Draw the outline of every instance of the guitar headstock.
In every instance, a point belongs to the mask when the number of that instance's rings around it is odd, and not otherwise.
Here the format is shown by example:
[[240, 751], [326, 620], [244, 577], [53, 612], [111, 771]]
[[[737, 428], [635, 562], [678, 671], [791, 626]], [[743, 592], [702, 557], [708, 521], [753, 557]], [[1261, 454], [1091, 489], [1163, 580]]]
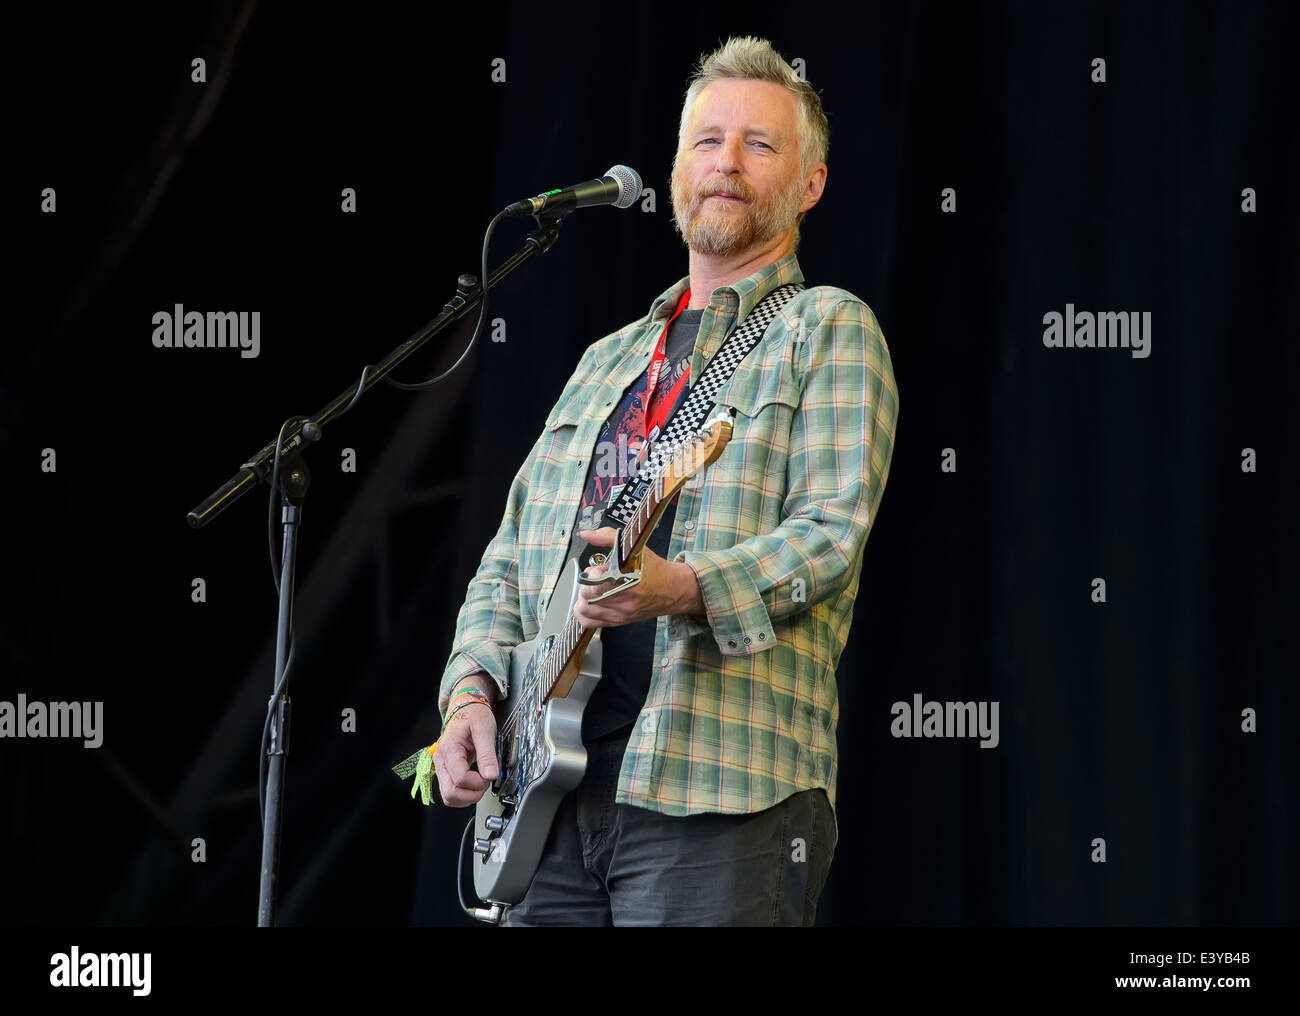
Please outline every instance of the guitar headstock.
[[721, 454], [732, 434], [732, 424], [730, 414], [723, 409], [694, 435], [682, 443], [666, 461], [660, 473], [664, 491], [659, 500], [666, 500], [691, 477], [715, 461]]

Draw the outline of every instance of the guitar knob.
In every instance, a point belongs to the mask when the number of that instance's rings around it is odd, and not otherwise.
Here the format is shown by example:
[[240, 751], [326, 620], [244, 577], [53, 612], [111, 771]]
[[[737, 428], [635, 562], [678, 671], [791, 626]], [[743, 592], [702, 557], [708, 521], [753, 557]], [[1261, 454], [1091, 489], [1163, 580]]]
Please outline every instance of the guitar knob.
[[490, 816], [485, 819], [485, 826], [488, 830], [498, 832], [503, 832], [509, 820], [502, 816]]
[[492, 848], [490, 839], [482, 839], [476, 838], [474, 842], [473, 852], [487, 856], [486, 855], [490, 853]]
[[514, 807], [516, 803], [516, 798], [512, 795], [499, 797], [499, 800], [503, 807]]

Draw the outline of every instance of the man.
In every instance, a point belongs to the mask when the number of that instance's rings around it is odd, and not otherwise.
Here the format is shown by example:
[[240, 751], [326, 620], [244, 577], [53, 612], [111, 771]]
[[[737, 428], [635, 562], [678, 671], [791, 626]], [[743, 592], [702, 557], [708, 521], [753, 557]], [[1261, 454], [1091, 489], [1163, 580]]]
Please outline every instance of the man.
[[[603, 674], [583, 719], [588, 764], [582, 783], [561, 803], [540, 866], [524, 899], [507, 913], [506, 924], [811, 924], [837, 839], [834, 812], [838, 705], [834, 671], [847, 637], [865, 544], [891, 465], [898, 402], [888, 350], [871, 310], [850, 293], [823, 285], [791, 298], [716, 397], [736, 409], [731, 441], [697, 485], [680, 489], [649, 541], [638, 585], [592, 605], [613, 583], [581, 586], [575, 612], [584, 629], [601, 629]], [[535, 635], [550, 598], [571, 593], [555, 587], [565, 564], [588, 544], [610, 547], [615, 531], [600, 519], [634, 468], [636, 452], [674, 410], [722, 342], [762, 298], [778, 287], [803, 280], [794, 252], [802, 219], [824, 193], [828, 128], [819, 98], [765, 40], [733, 38], [698, 66], [683, 107], [671, 187], [675, 220], [689, 251], [689, 276], [659, 295], [646, 316], [588, 348], [512, 486], [501, 525], [471, 582], [440, 689], [440, 713], [462, 688], [480, 688], [491, 702], [505, 694], [510, 649]], [[453, 807], [475, 803], [498, 773], [491, 706], [475, 701], [454, 713], [433, 757], [442, 800]]]

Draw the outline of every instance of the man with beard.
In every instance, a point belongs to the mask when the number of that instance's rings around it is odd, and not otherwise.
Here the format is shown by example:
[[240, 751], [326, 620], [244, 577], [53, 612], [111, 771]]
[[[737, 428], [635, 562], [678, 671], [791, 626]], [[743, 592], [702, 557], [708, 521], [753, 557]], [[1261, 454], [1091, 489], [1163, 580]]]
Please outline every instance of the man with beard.
[[[838, 836], [833, 809], [837, 769], [835, 667], [847, 639], [865, 546], [891, 463], [899, 401], [887, 345], [868, 305], [842, 289], [819, 285], [790, 297], [714, 399], [735, 409], [732, 440], [695, 486], [678, 491], [646, 547], [640, 584], [592, 604], [613, 582], [582, 586], [574, 610], [584, 629], [600, 629], [603, 675], [582, 719], [588, 769], [557, 811], [540, 865], [523, 900], [507, 912], [506, 925], [812, 924]], [[638, 449], [655, 436], [725, 339], [770, 292], [803, 279], [795, 254], [802, 219], [821, 197], [827, 176], [828, 124], [817, 93], [763, 39], [733, 38], [701, 61], [685, 95], [672, 178], [673, 216], [689, 252], [689, 275], [656, 297], [645, 316], [588, 348], [512, 486], [503, 520], [468, 591], [440, 688], [439, 709], [447, 721], [433, 759], [442, 800], [455, 807], [476, 803], [499, 772], [492, 701], [506, 694], [510, 648], [535, 636], [564, 565], [587, 546], [610, 547], [616, 530], [601, 519], [635, 469]]]

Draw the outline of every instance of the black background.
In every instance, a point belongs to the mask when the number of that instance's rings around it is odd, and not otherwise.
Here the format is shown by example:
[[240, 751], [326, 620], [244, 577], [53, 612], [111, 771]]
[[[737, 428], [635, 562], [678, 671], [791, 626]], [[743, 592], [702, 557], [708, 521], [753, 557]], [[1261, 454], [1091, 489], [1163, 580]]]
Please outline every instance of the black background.
[[[586, 344], [639, 316], [687, 267], [671, 223], [668, 184], [683, 90], [694, 59], [732, 33], [764, 35], [820, 89], [832, 127], [827, 194], [807, 220], [799, 259], [810, 284], [842, 285], [871, 304], [889, 344], [902, 405], [891, 477], [867, 549], [852, 635], [840, 665], [839, 843], [819, 924], [1293, 924], [1297, 910], [1294, 784], [1298, 222], [1291, 8], [1286, 4], [883, 6], [814, 9], [767, 2], [709, 10], [653, 2], [578, 15], [523, 5], [314, 12], [267, 4], [101, 11], [48, 7], [13, 20], [7, 65], [14, 258], [0, 397], [6, 528], [0, 699], [103, 700], [105, 744], [0, 740], [7, 923], [241, 925], [255, 921], [258, 867], [257, 740], [271, 680], [275, 611], [261, 489], [200, 533], [184, 517], [292, 414], [314, 412], [438, 311], [461, 271], [477, 271], [483, 226], [504, 203], [629, 163], [657, 193], [657, 211], [596, 209], [571, 217], [556, 248], [517, 271], [491, 298], [508, 341], [481, 340], [452, 379], [419, 396], [379, 387], [316, 448], [300, 556], [280, 923], [317, 925], [463, 924], [452, 883], [456, 845], [470, 812], [420, 808], [387, 768], [436, 734], [435, 695], [464, 588], [498, 523], [509, 481]], [[262, 354], [153, 348], [151, 315], [173, 307], [262, 312]], [[925, 698], [1000, 701], [1001, 745], [890, 737], [891, 703]], [[1043, 347], [1043, 316], [1076, 308], [1152, 312], [1152, 354]], [[446, 368], [469, 339], [461, 326], [419, 356], [405, 380]], [[523, 228], [507, 224], [495, 236], [493, 264], [521, 243]], [[957, 215], [940, 214], [941, 188], [957, 189]], [[42, 188], [57, 189], [57, 214], [40, 214]], [[340, 212], [342, 188], [357, 189], [357, 214]], [[1258, 213], [1241, 212], [1241, 188], [1257, 190]], [[191, 838], [206, 839], [207, 863], [190, 862]], [[1107, 579], [1107, 603], [1090, 601], [1092, 578]], [[340, 471], [341, 448], [356, 449], [357, 473]], [[1093, 57], [1107, 59], [1107, 83], [1090, 81]], [[1258, 733], [1240, 732], [1245, 707], [1258, 711]], [[340, 732], [342, 709], [357, 710], [357, 733]], [[1258, 472], [1241, 472], [1242, 448], [1257, 450]], [[40, 471], [44, 447], [57, 449], [57, 473]], [[189, 61], [202, 56], [209, 79], [193, 84]], [[942, 449], [956, 449], [958, 472], [940, 471]], [[1094, 837], [1107, 840], [1106, 864], [1090, 861]], [[193, 578], [206, 579], [207, 603], [190, 601]]]

